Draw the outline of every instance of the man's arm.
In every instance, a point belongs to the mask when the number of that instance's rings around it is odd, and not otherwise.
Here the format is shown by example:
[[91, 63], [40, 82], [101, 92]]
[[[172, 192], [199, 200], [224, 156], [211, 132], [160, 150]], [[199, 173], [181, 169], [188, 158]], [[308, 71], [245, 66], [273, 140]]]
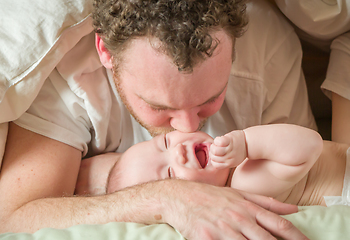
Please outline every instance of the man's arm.
[[[160, 204], [154, 201], [158, 198], [142, 194], [136, 189], [131, 189], [117, 194], [98, 197], [77, 197], [73, 196], [81, 159], [81, 152], [72, 147], [29, 131], [11, 123], [8, 136], [2, 168], [0, 174], [0, 233], [7, 232], [34, 232], [39, 229], [48, 227], [55, 228], [64, 228], [79, 224], [97, 224], [115, 221], [130, 221], [146, 223], [152, 223], [148, 218], [148, 213], [145, 209], [159, 213]], [[150, 191], [146, 187], [143, 192]]]
[[72, 224], [63, 217], [65, 213], [73, 210], [68, 208], [64, 211], [65, 206], [55, 201], [54, 197], [60, 197], [72, 196], [74, 191], [75, 183], [79, 168], [81, 156], [81, 152], [72, 147], [26, 130], [10, 122], [9, 131], [2, 168], [0, 174], [0, 226], [1, 232], [12, 231], [28, 231], [32, 232], [42, 227], [57, 225], [57, 227], [63, 227]]
[[347, 99], [335, 93], [332, 93], [332, 141], [350, 144], [350, 101]]
[[[156, 197], [144, 199], [145, 195], [140, 194], [134, 188], [117, 194], [98, 197], [77, 197], [73, 196], [81, 159], [81, 152], [72, 147], [29, 131], [11, 123], [3, 164], [0, 175], [0, 232], [34, 232], [43, 227], [62, 228], [68, 227], [78, 224], [96, 224], [117, 221], [131, 221], [147, 223], [151, 223], [144, 209], [153, 209], [155, 213], [161, 204], [155, 201]], [[144, 188], [145, 193], [148, 188]]]

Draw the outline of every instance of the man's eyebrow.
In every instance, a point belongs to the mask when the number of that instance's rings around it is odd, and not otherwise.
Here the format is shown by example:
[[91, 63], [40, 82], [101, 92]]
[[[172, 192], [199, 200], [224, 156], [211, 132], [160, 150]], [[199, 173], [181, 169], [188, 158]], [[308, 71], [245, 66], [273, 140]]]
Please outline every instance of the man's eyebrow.
[[[161, 109], [174, 110], [178, 110], [178, 109], [167, 106], [154, 103], [145, 99], [141, 96], [139, 96], [140, 98], [152, 107], [154, 108]], [[228, 80], [227, 82], [222, 90], [203, 103], [198, 105], [198, 106], [202, 106], [217, 99], [224, 91], [226, 88], [228, 84]]]
[[226, 88], [228, 84], [228, 81], [227, 81], [223, 89], [218, 93], [209, 99], [205, 102], [199, 105], [200, 106], [204, 105], [215, 100], [223, 93]]

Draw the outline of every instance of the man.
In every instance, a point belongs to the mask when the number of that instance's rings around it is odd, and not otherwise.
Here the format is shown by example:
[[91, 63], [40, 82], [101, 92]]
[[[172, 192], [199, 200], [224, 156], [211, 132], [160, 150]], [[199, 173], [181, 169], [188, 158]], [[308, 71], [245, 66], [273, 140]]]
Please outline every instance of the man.
[[[72, 197], [82, 156], [87, 157], [108, 152], [122, 152], [135, 143], [150, 139], [152, 135], [176, 129], [185, 132], [191, 132], [201, 128], [213, 136], [235, 129], [241, 129], [252, 125], [285, 122], [314, 127], [314, 121], [307, 101], [306, 88], [300, 67], [301, 59], [301, 49], [293, 30], [277, 12], [264, 2], [254, 1], [248, 5], [250, 23], [244, 37], [236, 41], [244, 29], [246, 23], [244, 2], [238, 1], [157, 1], [95, 1], [94, 22], [97, 35], [91, 34], [83, 38], [61, 61], [51, 73], [28, 111], [10, 125], [0, 178], [0, 231], [33, 231], [45, 227], [61, 228], [83, 223], [104, 223], [112, 221], [128, 221], [144, 223], [168, 223], [189, 239], [272, 239], [271, 233], [289, 239], [302, 239], [303, 235], [288, 222], [264, 208], [280, 214], [290, 213], [296, 210], [295, 206], [284, 205], [273, 200], [228, 189], [178, 180], [158, 181], [108, 195], [96, 197]], [[97, 51], [91, 45], [95, 39]]]

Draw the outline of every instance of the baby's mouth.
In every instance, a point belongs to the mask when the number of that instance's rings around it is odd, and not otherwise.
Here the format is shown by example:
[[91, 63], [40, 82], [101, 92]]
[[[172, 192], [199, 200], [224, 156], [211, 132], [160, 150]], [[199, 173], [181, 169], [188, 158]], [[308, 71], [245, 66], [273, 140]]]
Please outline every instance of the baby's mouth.
[[207, 166], [208, 162], [208, 150], [207, 146], [203, 144], [200, 144], [195, 147], [195, 154], [200, 165], [203, 169]]

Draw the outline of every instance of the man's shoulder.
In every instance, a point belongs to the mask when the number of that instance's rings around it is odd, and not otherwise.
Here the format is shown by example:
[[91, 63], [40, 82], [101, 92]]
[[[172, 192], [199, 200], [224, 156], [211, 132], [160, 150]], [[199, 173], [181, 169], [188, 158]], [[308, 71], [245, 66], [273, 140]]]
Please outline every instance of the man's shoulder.
[[95, 36], [93, 32], [83, 37], [70, 51], [69, 50], [57, 65], [56, 67], [61, 76], [68, 81], [71, 78], [77, 79], [77, 77], [84, 75], [87, 77], [91, 74], [96, 74], [96, 71], [100, 71], [104, 68], [100, 61], [94, 42], [95, 40]]

